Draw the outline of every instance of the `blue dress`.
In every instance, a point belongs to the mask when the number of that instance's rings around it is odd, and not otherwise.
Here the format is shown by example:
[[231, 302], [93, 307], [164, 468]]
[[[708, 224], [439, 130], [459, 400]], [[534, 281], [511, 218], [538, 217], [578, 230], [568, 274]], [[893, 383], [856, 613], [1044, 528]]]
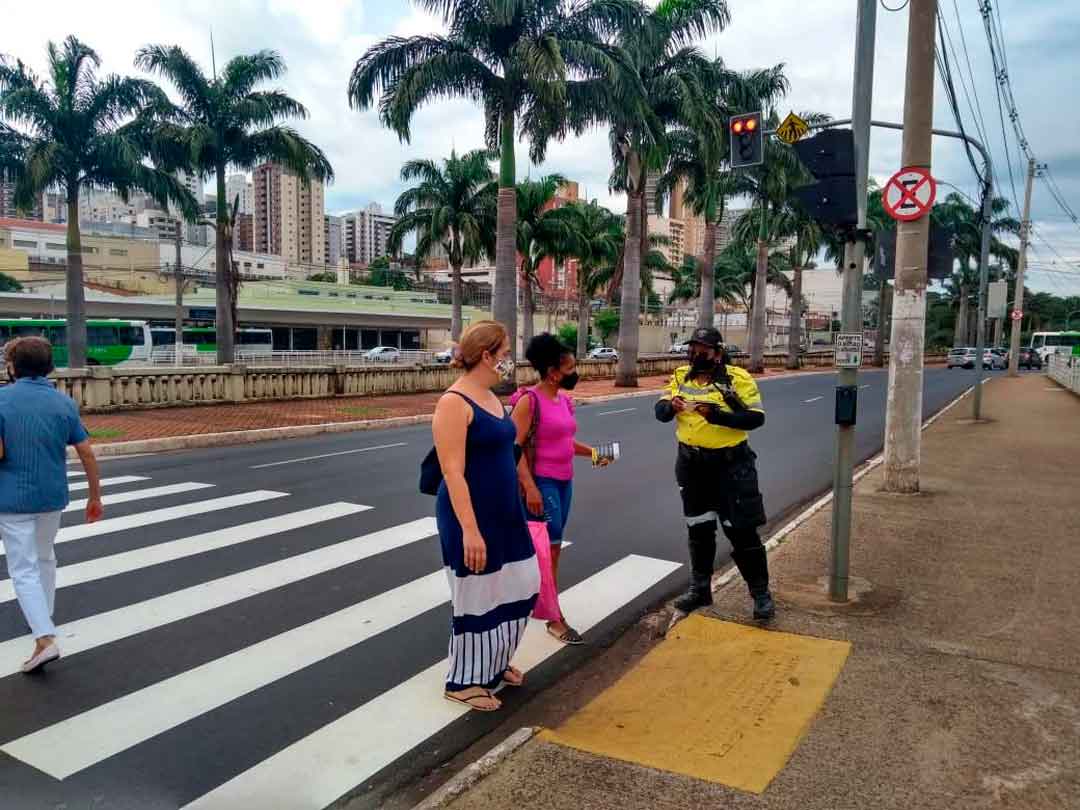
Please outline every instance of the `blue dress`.
[[436, 515], [444, 563], [450, 587], [453, 614], [449, 653], [450, 667], [446, 684], [447, 691], [459, 691], [472, 687], [494, 688], [500, 683], [522, 637], [539, 592], [540, 572], [519, 491], [514, 450], [516, 430], [510, 416], [496, 417], [460, 393], [472, 408], [474, 416], [467, 432], [465, 474], [478, 527], [487, 546], [486, 568], [476, 575], [465, 566], [462, 529], [453, 508], [445, 482], [440, 487], [436, 502]]

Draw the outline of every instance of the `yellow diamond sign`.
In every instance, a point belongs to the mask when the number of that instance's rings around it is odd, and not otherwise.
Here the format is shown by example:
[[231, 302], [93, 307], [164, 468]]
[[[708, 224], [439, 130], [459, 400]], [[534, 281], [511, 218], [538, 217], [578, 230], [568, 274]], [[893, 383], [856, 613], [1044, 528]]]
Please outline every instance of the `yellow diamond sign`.
[[784, 142], [790, 145], [798, 141], [806, 135], [809, 130], [809, 124], [793, 112], [790, 112], [777, 129], [777, 135]]

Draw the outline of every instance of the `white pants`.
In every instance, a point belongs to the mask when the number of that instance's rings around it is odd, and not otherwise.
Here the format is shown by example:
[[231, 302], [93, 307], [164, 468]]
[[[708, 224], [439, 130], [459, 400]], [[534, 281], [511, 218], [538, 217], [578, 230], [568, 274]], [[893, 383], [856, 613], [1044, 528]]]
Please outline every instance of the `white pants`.
[[61, 521], [61, 511], [21, 514], [0, 513], [0, 532], [7, 560], [7, 568], [21, 609], [35, 638], [56, 635], [56, 629], [52, 619], [55, 598], [56, 562], [54, 543]]

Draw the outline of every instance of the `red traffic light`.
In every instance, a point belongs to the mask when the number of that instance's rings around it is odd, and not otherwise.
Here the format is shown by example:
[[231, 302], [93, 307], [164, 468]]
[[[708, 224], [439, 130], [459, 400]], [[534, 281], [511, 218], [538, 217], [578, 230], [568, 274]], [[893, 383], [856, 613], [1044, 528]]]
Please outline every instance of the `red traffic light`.
[[757, 127], [757, 118], [749, 118], [746, 122], [745, 126], [748, 132], [753, 132]]
[[744, 121], [740, 119], [733, 122], [732, 125], [732, 129], [735, 134], [742, 134], [744, 127]]

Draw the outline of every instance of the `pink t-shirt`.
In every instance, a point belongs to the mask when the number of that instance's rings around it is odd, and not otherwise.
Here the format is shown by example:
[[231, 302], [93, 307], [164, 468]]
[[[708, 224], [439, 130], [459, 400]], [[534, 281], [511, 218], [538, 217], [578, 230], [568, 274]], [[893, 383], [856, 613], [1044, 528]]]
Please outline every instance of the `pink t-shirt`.
[[560, 392], [557, 401], [553, 401], [539, 391], [535, 391], [535, 400], [540, 406], [540, 416], [535, 439], [535, 458], [534, 471], [537, 476], [566, 481], [573, 479], [573, 470], [575, 439], [577, 427], [573, 404], [570, 398]]

